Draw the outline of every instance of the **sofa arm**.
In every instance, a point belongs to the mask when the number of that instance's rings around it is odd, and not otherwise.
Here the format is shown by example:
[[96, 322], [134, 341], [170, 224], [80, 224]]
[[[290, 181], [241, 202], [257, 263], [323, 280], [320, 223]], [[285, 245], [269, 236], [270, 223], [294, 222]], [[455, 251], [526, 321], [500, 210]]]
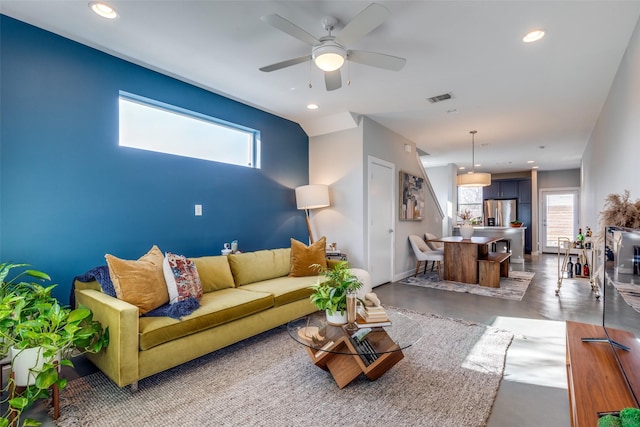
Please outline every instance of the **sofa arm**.
[[76, 290], [76, 297], [77, 303], [85, 306], [93, 312], [94, 319], [100, 322], [104, 328], [109, 327], [109, 346], [96, 354], [87, 354], [88, 358], [116, 384], [121, 387], [137, 382], [139, 377], [138, 364], [138, 342], [139, 320], [138, 307], [93, 289]]

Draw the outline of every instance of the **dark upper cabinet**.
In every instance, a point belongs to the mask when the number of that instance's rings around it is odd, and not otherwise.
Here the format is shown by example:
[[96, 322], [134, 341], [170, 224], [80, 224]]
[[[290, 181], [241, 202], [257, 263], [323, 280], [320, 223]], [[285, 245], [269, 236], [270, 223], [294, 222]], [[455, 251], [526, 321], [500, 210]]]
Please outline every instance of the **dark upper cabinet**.
[[494, 199], [499, 198], [500, 190], [500, 182], [498, 181], [493, 181], [491, 185], [483, 188], [483, 199]]
[[505, 198], [518, 198], [518, 181], [507, 180], [509, 181], [500, 181], [500, 190], [501, 194], [500, 197]]
[[527, 179], [518, 181], [518, 198], [520, 203], [531, 203], [532, 201], [531, 180]]
[[483, 188], [483, 199], [499, 199], [518, 198], [519, 186], [519, 180], [494, 180], [490, 186]]

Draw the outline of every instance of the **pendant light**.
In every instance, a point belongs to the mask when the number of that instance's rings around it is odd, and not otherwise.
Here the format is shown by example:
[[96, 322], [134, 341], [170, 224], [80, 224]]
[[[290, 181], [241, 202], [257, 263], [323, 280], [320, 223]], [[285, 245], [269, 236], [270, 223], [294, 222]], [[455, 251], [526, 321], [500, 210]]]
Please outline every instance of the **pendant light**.
[[491, 185], [491, 174], [487, 173], [475, 173], [475, 159], [474, 154], [475, 142], [474, 138], [477, 131], [473, 130], [469, 132], [472, 136], [472, 171], [466, 174], [458, 175], [457, 178], [457, 186], [468, 187], [483, 187]]

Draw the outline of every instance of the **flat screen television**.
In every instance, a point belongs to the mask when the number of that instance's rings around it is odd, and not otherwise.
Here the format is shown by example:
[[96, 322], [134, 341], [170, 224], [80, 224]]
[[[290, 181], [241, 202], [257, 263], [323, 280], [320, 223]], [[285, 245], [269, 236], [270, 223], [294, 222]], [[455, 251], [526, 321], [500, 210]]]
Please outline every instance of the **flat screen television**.
[[636, 407], [640, 407], [640, 377], [630, 366], [632, 359], [636, 365], [635, 371], [638, 371], [637, 365], [640, 355], [630, 353], [629, 349], [619, 345], [612, 337], [611, 329], [620, 329], [634, 333], [636, 339], [640, 338], [640, 230], [620, 227], [606, 227], [603, 231], [604, 237], [602, 246], [596, 249], [596, 254], [600, 268], [597, 275], [602, 285], [603, 304], [602, 317], [602, 322], [606, 335], [605, 339], [611, 346], [619, 367], [636, 402]]

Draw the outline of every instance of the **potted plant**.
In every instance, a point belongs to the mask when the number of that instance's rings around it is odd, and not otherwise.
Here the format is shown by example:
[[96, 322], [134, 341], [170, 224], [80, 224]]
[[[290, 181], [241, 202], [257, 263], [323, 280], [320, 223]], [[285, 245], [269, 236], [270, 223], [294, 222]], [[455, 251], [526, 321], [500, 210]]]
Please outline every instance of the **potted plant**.
[[324, 269], [317, 264], [312, 265], [327, 279], [311, 287], [314, 291], [310, 297], [311, 302], [320, 310], [325, 310], [328, 323], [333, 324], [342, 324], [347, 323], [347, 296], [354, 293], [363, 286], [362, 282], [351, 272], [347, 262], [341, 261], [335, 265], [333, 269]]
[[[48, 397], [49, 388], [55, 384], [61, 389], [66, 386], [66, 379], [59, 377], [59, 364], [74, 367], [70, 359], [71, 352], [97, 352], [108, 345], [109, 338], [108, 329], [104, 330], [99, 322], [93, 320], [91, 311], [83, 307], [74, 310], [61, 306], [51, 293], [55, 285], [44, 287], [38, 284], [19, 281], [19, 279], [26, 276], [40, 280], [49, 280], [49, 276], [44, 273], [33, 270], [25, 270], [10, 280], [6, 279], [11, 269], [27, 265], [3, 263], [0, 267], [0, 336], [2, 340], [2, 355], [6, 357], [7, 349], [10, 349], [13, 378], [9, 380], [7, 386], [10, 390], [17, 386], [25, 387], [25, 391], [18, 396], [10, 397], [6, 415], [0, 418], [0, 427], [12, 422], [17, 425], [22, 412], [39, 398]], [[40, 425], [37, 421], [26, 419], [23, 425]], [[35, 359], [23, 363], [27, 355], [32, 355]]]

